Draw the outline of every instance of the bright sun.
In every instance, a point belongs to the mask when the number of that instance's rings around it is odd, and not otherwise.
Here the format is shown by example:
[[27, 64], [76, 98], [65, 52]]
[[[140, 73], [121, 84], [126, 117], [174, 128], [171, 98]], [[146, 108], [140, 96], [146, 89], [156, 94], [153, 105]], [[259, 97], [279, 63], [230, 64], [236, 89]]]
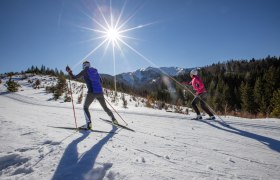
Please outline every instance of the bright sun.
[[107, 40], [115, 42], [119, 40], [120, 38], [120, 33], [117, 29], [113, 28], [109, 28], [107, 31], [107, 32], [106, 36]]
[[[127, 40], [135, 40], [137, 39], [126, 35], [128, 32], [142, 28], [149, 25], [154, 23], [147, 23], [147, 24], [130, 27], [127, 27], [129, 21], [133, 19], [134, 14], [126, 19], [123, 19], [122, 16], [124, 14], [125, 4], [123, 6], [119, 14], [113, 12], [113, 8], [110, 3], [109, 9], [110, 13], [107, 13], [106, 8], [108, 6], [101, 6], [97, 5], [97, 9], [99, 13], [99, 18], [95, 18], [87, 15], [95, 24], [95, 28], [85, 27], [79, 26], [82, 28], [96, 33], [96, 38], [90, 40], [101, 40], [94, 49], [93, 49], [78, 63], [75, 66], [79, 65], [83, 60], [88, 58], [92, 54], [96, 51], [103, 46], [105, 46], [105, 53], [110, 47], [112, 51], [114, 70], [114, 75], [116, 75], [115, 68], [116, 64], [116, 49], [120, 50], [121, 54], [124, 54], [122, 50], [123, 50], [122, 46], [126, 47], [128, 48], [147, 61], [151, 63], [152, 62], [145, 57], [139, 52], [128, 44]], [[116, 76], [115, 77], [115, 91], [116, 89]]]

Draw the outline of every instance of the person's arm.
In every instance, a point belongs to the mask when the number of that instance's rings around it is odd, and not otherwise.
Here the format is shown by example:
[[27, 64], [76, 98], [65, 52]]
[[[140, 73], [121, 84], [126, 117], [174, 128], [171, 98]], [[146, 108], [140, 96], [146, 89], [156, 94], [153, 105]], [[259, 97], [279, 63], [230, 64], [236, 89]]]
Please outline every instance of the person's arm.
[[[86, 69], [82, 70], [79, 74], [75, 75], [72, 74], [72, 78], [75, 79], [77, 79], [85, 76], [86, 74], [86, 70], [84, 70]], [[72, 72], [71, 71], [71, 73], [72, 73]]]
[[86, 74], [86, 70], [85, 69], [81, 71], [78, 75], [73, 75], [72, 71], [68, 65], [66, 68], [66, 70], [71, 78], [73, 79], [77, 79], [84, 76]]

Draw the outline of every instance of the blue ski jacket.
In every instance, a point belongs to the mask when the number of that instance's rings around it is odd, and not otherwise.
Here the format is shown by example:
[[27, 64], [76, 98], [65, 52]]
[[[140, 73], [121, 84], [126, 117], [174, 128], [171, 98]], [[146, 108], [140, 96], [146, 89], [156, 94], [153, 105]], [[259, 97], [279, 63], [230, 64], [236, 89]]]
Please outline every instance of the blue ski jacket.
[[72, 72], [69, 73], [72, 79], [77, 79], [83, 77], [83, 78], [85, 81], [88, 89], [88, 93], [101, 94], [103, 94], [102, 83], [102, 81], [98, 72], [97, 69], [96, 69], [92, 67], [86, 67], [86, 68], [79, 73], [80, 74], [74, 75], [73, 76]]

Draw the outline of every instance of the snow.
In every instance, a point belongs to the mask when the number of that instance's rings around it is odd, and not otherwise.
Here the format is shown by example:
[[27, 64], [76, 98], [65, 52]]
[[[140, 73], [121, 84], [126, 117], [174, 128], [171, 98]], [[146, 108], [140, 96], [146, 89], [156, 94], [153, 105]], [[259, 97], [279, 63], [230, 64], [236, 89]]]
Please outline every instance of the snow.
[[185, 73], [185, 69], [177, 67], [161, 67], [160, 70], [166, 73], [171, 76], [175, 76]]
[[[229, 127], [217, 121], [194, 121], [189, 119], [195, 114], [186, 115], [145, 108], [140, 102], [138, 108], [134, 105], [138, 102], [128, 101], [128, 108], [123, 108], [121, 102], [112, 104], [113, 106], [135, 132], [113, 127], [98, 118], [109, 118], [96, 101], [92, 105], [90, 110], [93, 120], [93, 129], [111, 132], [112, 133], [101, 133], [66, 129], [62, 127], [75, 127], [71, 102], [64, 103], [62, 99], [57, 101], [51, 100], [52, 95], [44, 92], [44, 88], [34, 90], [25, 80], [19, 81], [22, 87], [18, 93], [7, 93], [4, 85], [5, 78], [0, 85], [0, 179], [82, 179], [86, 180], [97, 179], [187, 179], [280, 179], [280, 119], [250, 119], [228, 116], [222, 116], [223, 120], [228, 123]], [[77, 122], [78, 126], [85, 123], [82, 107], [82, 104], [76, 104], [78, 94], [74, 94]], [[29, 78], [47, 78], [46, 83], [51, 77], [34, 76]]]

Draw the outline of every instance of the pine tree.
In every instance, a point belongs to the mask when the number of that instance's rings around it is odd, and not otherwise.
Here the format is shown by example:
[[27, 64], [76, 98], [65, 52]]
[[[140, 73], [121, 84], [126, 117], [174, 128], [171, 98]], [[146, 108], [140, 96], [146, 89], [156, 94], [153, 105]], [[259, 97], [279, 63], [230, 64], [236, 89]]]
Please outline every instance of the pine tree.
[[30, 72], [33, 73], [34, 73], [35, 69], [33, 65], [32, 64]]
[[9, 81], [6, 82], [5, 86], [6, 86], [8, 91], [11, 92], [17, 92], [19, 87], [21, 86], [16, 82], [11, 79], [11, 76], [9, 80]]
[[207, 103], [212, 107], [214, 104], [213, 99], [214, 101], [215, 89], [215, 82], [212, 80], [210, 84], [209, 88], [207, 88], [207, 95], [208, 93], [207, 99]]
[[228, 111], [232, 109], [230, 102], [231, 102], [230, 90], [228, 85], [226, 84], [225, 83], [223, 90], [221, 99], [224, 101], [223, 106], [225, 114], [226, 115]]
[[260, 76], [259, 79], [258, 77], [255, 83], [254, 90], [254, 100], [256, 104], [256, 108], [263, 114], [266, 114], [267, 108], [267, 103], [265, 103], [265, 99], [264, 95], [265, 91], [264, 88], [264, 84], [265, 82], [261, 80]]
[[279, 84], [280, 79], [279, 68], [278, 68], [271, 66], [265, 73], [264, 75], [265, 87], [263, 94], [264, 98], [263, 99], [263, 103], [265, 103], [266, 111], [267, 114], [270, 114], [272, 110], [270, 105], [272, 98], [273, 94], [271, 93], [280, 88], [280, 82]]
[[223, 91], [223, 83], [220, 79], [217, 86], [218, 87], [216, 87], [213, 99], [213, 105], [215, 110], [221, 112], [225, 111], [224, 110], [223, 106], [225, 102], [224, 101], [222, 97]]
[[46, 73], [46, 67], [43, 65], [42, 65], [40, 70], [43, 75], [47, 74]]
[[55, 76], [59, 76], [59, 72], [57, 68], [55, 68], [54, 73]]
[[241, 107], [241, 97], [240, 92], [236, 86], [234, 89], [234, 94], [235, 98], [234, 102], [235, 104], [234, 105], [234, 109], [235, 111], [240, 109]]
[[274, 91], [272, 100], [271, 101], [272, 111], [271, 115], [274, 117], [280, 118], [280, 89], [279, 89], [275, 91]]
[[64, 92], [66, 88], [66, 78], [63, 76], [59, 76], [58, 79], [57, 85], [56, 85], [54, 93], [54, 99], [57, 100]]
[[250, 87], [249, 83], [246, 83], [242, 82], [240, 89], [241, 87], [241, 95], [242, 107], [243, 111], [253, 114], [256, 113], [256, 110], [254, 102], [253, 91], [252, 87]]

